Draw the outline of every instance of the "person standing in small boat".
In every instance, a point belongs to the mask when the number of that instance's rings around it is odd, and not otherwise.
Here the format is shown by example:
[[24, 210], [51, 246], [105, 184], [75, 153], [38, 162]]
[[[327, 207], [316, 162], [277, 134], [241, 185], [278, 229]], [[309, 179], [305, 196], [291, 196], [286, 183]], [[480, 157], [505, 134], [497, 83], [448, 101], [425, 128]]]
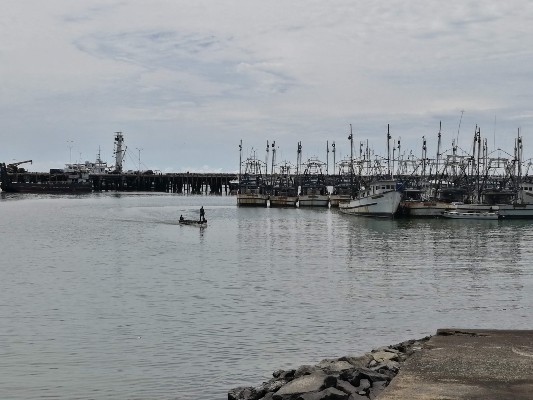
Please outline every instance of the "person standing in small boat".
[[200, 210], [200, 222], [204, 222], [205, 220], [205, 212], [203, 206], [202, 206]]

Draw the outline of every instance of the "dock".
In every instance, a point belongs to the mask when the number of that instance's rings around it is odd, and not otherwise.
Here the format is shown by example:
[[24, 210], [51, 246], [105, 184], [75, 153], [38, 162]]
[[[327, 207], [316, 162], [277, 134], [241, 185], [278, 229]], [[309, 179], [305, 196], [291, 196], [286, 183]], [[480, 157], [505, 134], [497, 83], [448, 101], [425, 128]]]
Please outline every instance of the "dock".
[[468, 329], [440, 329], [426, 344], [423, 349], [409, 358], [401, 368], [399, 373], [379, 396], [379, 400], [509, 400], [520, 400], [533, 399], [533, 330], [490, 330]]
[[[144, 191], [191, 194], [229, 194], [233, 188], [231, 182], [238, 180], [238, 174], [230, 173], [196, 173], [192, 172], [170, 173], [154, 173], [150, 171], [146, 172], [120, 173], [90, 174], [89, 179], [92, 183], [92, 191]], [[40, 182], [48, 182], [51, 178], [51, 174], [47, 172], [28, 172], [9, 173], [8, 176], [11, 181], [35, 183]], [[66, 175], [53, 175], [56, 180], [67, 179]]]

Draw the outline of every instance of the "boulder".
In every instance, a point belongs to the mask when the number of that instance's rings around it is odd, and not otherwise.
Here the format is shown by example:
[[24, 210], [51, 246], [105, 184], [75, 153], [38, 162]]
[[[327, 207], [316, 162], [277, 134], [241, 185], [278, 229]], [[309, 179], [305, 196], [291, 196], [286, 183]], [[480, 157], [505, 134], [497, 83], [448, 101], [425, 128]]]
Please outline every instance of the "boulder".
[[316, 366], [323, 370], [327, 373], [331, 373], [340, 372], [344, 370], [349, 370], [355, 367], [349, 362], [344, 360], [330, 359], [324, 359]]
[[345, 356], [338, 359], [341, 361], [346, 361], [348, 362], [356, 368], [363, 368], [368, 366], [369, 362], [373, 360], [371, 353], [366, 353], [362, 356]]
[[349, 395], [337, 389], [333, 388], [327, 388], [319, 392], [311, 393], [306, 393], [298, 397], [297, 396], [297, 400], [348, 400]]
[[327, 375], [321, 371], [315, 371], [314, 373], [307, 375], [302, 376], [293, 380], [282, 387], [276, 392], [274, 398], [278, 396], [298, 394], [302, 393], [311, 392], [316, 392], [320, 390], [324, 386]]

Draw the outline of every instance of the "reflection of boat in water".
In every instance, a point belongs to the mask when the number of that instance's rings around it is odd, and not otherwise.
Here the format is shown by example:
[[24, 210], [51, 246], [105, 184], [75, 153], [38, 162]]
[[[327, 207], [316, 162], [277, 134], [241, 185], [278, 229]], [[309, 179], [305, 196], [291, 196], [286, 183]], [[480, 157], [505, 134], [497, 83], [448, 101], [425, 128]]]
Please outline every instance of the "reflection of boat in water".
[[397, 181], [393, 180], [380, 180], [372, 182], [367, 188], [362, 188], [356, 198], [348, 202], [339, 203], [339, 209], [342, 213], [354, 215], [370, 216], [393, 217], [397, 210], [401, 199], [401, 193], [396, 188]]
[[496, 220], [500, 217], [498, 213], [493, 211], [466, 211], [450, 210], [442, 213], [442, 217], [452, 219], [459, 219], [480, 220]]
[[32, 182], [26, 181], [19, 181], [19, 176], [15, 173], [9, 175], [5, 163], [0, 163], [0, 177], [2, 190], [6, 192], [21, 193], [87, 193], [92, 191], [92, 183], [89, 178], [89, 171], [72, 169], [67, 166], [65, 169], [51, 170], [47, 180], [36, 181]]
[[307, 162], [302, 179], [300, 195], [298, 199], [299, 203], [299, 207], [328, 207], [329, 203], [329, 195], [326, 183], [322, 172], [322, 168], [325, 164], [317, 159], [315, 158], [310, 158]]

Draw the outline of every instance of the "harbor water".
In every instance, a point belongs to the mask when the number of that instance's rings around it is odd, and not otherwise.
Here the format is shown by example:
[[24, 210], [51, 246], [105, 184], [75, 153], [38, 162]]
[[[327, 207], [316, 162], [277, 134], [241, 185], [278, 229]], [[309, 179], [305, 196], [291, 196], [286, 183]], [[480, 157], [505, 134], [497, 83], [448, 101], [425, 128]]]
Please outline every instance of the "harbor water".
[[[75, 196], [1, 195], [0, 204], [0, 399], [181, 399], [210, 400], [227, 398], [227, 391], [235, 386], [261, 384], [277, 369], [317, 363], [324, 358], [363, 353], [375, 347], [423, 337], [443, 327], [530, 329], [533, 304], [533, 221], [396, 220], [350, 217], [331, 209], [297, 209], [237, 208], [235, 196], [187, 196], [167, 194], [106, 193]], [[178, 217], [197, 218], [203, 205], [209, 227], [179, 226]]]

